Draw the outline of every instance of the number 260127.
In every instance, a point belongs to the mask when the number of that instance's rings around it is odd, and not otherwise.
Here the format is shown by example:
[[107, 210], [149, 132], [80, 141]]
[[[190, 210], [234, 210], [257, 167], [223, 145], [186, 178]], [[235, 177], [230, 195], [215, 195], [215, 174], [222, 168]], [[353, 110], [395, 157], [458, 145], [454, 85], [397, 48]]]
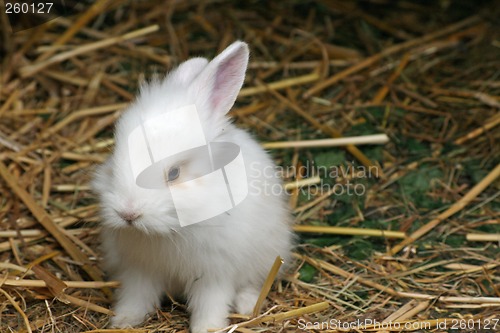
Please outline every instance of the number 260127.
[[46, 14], [50, 13], [53, 3], [48, 2], [30, 3], [11, 3], [7, 2], [5, 5], [5, 13], [10, 14], [30, 13], [33, 14]]

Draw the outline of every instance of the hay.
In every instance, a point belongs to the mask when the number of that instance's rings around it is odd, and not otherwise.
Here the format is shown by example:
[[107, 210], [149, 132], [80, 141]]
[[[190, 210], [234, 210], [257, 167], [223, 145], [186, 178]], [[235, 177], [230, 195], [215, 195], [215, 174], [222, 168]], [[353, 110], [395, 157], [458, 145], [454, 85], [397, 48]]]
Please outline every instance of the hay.
[[[75, 7], [76, 15], [58, 18], [32, 29], [11, 33], [4, 9], [0, 14], [0, 277], [0, 332], [126, 332], [105, 329], [111, 315], [112, 289], [120, 286], [116, 281], [104, 282], [98, 246], [99, 219], [95, 197], [87, 185], [95, 164], [103, 161], [113, 146], [112, 125], [133, 97], [140, 82], [155, 72], [164, 73], [191, 56], [212, 57], [235, 39], [247, 40], [252, 50], [247, 79], [231, 115], [239, 126], [248, 129], [265, 144], [281, 168], [300, 240], [294, 253], [294, 270], [279, 283], [272, 284], [279, 260], [265, 283], [253, 317], [231, 314], [232, 325], [222, 332], [345, 331], [369, 332], [461, 330], [465, 332], [492, 331], [500, 329], [499, 230], [500, 115], [499, 49], [497, 28], [493, 23], [498, 14], [493, 0], [470, 5], [466, 0], [425, 4], [415, 1], [253, 1], [132, 1], [110, 0]], [[184, 305], [172, 302], [159, 310], [139, 328], [128, 332], [187, 332], [188, 318]], [[364, 189], [363, 193], [339, 193], [339, 189]]]

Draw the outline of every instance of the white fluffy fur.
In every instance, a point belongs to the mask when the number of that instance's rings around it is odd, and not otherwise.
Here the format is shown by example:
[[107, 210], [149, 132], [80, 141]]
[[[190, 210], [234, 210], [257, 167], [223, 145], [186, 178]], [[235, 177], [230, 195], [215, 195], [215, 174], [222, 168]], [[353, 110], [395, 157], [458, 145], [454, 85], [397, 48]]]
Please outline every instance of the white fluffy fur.
[[[242, 42], [235, 42], [209, 63], [204, 58], [196, 58], [185, 62], [162, 81], [155, 81], [143, 87], [137, 99], [125, 112], [116, 125], [116, 147], [109, 160], [98, 168], [92, 184], [101, 201], [103, 224], [102, 238], [105, 262], [110, 272], [123, 283], [118, 295], [112, 325], [116, 327], [136, 326], [159, 306], [160, 298], [165, 292], [186, 300], [191, 314], [191, 332], [204, 333], [210, 328], [219, 328], [228, 325], [227, 317], [231, 310], [248, 314], [252, 310], [263, 282], [277, 254], [288, 261], [292, 240], [289, 224], [289, 212], [283, 196], [270, 193], [280, 188], [281, 182], [275, 175], [273, 162], [249, 134], [231, 124], [225, 115], [232, 106], [242, 85], [248, 61], [248, 46]], [[246, 167], [250, 193], [242, 203], [226, 213], [206, 221], [180, 228], [169, 191], [142, 189], [135, 184], [130, 167], [127, 145], [129, 132], [143, 119], [189, 104], [196, 104], [208, 141], [232, 142], [240, 146]], [[175, 124], [164, 124], [166, 134], [170, 135], [172, 143], [192, 139], [189, 128], [177, 128]], [[141, 216], [130, 225], [120, 218], [116, 212], [125, 212]], [[180, 177], [196, 174], [196, 165], [181, 166]]]

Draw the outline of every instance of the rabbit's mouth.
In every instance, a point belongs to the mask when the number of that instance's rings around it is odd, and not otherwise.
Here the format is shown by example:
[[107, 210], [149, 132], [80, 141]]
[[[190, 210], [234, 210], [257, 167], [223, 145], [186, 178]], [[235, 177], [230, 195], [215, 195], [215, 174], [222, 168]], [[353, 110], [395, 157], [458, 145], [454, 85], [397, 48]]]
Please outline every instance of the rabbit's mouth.
[[140, 212], [136, 211], [125, 210], [119, 211], [115, 210], [116, 213], [121, 220], [127, 224], [127, 225], [132, 226], [143, 216]]
[[161, 218], [157, 216], [143, 215], [139, 215], [132, 220], [128, 219], [127, 220], [120, 216], [121, 222], [121, 228], [126, 229], [139, 231], [146, 234], [150, 235], [155, 234], [160, 235], [173, 234], [178, 233], [181, 227], [174, 211], [168, 213], [164, 215]]

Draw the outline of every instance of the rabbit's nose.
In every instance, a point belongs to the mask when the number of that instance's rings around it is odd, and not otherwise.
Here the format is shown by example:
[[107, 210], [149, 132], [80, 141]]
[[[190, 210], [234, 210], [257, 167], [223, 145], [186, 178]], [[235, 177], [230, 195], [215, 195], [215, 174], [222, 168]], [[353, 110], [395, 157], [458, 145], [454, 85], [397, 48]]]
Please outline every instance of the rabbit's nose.
[[119, 216], [126, 222], [129, 224], [131, 224], [141, 216], [141, 214], [137, 212], [129, 211], [116, 211]]

